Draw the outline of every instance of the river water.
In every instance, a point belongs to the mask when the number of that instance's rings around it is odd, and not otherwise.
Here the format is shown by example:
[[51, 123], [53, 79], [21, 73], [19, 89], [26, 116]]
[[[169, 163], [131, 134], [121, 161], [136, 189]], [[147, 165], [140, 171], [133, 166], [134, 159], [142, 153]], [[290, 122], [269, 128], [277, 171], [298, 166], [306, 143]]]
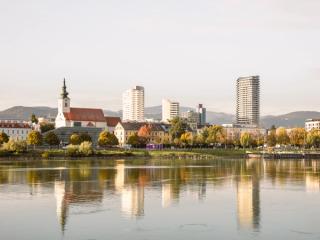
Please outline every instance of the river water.
[[320, 160], [239, 160], [227, 159], [203, 160], [75, 160], [0, 161], [0, 239], [6, 240], [17, 239], [91, 239], [184, 239], [320, 239]]

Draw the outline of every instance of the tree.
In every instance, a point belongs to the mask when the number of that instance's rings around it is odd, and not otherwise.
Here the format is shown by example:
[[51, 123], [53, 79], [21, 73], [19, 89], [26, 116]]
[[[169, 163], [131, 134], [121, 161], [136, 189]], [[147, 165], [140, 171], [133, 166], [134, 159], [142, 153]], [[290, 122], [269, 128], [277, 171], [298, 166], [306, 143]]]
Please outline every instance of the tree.
[[172, 138], [172, 139], [179, 138], [180, 138], [182, 134], [186, 132], [187, 128], [187, 124], [184, 122], [178, 117], [171, 119], [170, 122], [171, 126], [170, 127], [169, 132]]
[[243, 148], [248, 148], [246, 147], [252, 146], [253, 142], [253, 139], [250, 133], [246, 132], [244, 132], [243, 134], [242, 132], [240, 139], [240, 143]]
[[226, 137], [224, 129], [222, 126], [214, 125], [215, 126], [211, 126], [208, 128], [208, 132], [207, 143], [212, 144], [216, 144], [220, 143], [221, 144], [225, 144]]
[[287, 145], [290, 141], [289, 137], [285, 128], [281, 127], [277, 129], [276, 132], [277, 143], [281, 145]]
[[151, 131], [151, 126], [149, 125], [145, 125], [141, 127], [138, 132], [138, 136], [141, 138], [144, 138], [146, 142], [149, 142], [150, 141]]
[[80, 135], [76, 133], [75, 133], [71, 135], [69, 140], [70, 144], [75, 145], [80, 145], [82, 141], [81, 140]]
[[6, 133], [2, 132], [0, 132], [0, 145], [4, 143], [7, 143], [9, 141], [9, 137]]
[[81, 133], [80, 136], [80, 140], [81, 142], [80, 143], [87, 141], [88, 142], [92, 142], [92, 140], [91, 136], [87, 133]]
[[181, 143], [184, 145], [191, 145], [193, 141], [193, 136], [191, 132], [185, 132], [187, 133], [183, 133], [180, 138]]
[[307, 141], [308, 145], [312, 147], [319, 148], [320, 146], [320, 130], [316, 129], [314, 129], [310, 131], [307, 135]]
[[137, 147], [141, 146], [141, 140], [137, 133], [136, 133], [132, 135], [128, 138], [127, 143], [135, 147]]
[[45, 133], [54, 129], [55, 127], [55, 125], [51, 123], [41, 123], [40, 126], [41, 133]]
[[89, 156], [93, 154], [93, 150], [92, 143], [87, 141], [85, 141], [81, 143], [78, 150], [80, 154], [81, 154], [85, 156]]
[[38, 119], [34, 113], [31, 115], [31, 122], [37, 124], [38, 124]]
[[114, 134], [107, 131], [102, 131], [99, 135], [98, 143], [100, 147], [113, 146], [118, 145], [119, 143], [117, 138]]
[[50, 132], [46, 134], [44, 138], [44, 142], [49, 145], [51, 146], [55, 146], [59, 145], [60, 141], [57, 135], [53, 132]]
[[276, 145], [277, 141], [276, 130], [272, 130], [270, 131], [269, 132], [267, 138], [267, 145], [270, 147], [274, 147]]
[[27, 142], [29, 145], [33, 145], [35, 149], [35, 145], [36, 146], [42, 145], [42, 139], [43, 141], [41, 133], [37, 131], [32, 131], [28, 134], [27, 138]]
[[290, 141], [291, 144], [295, 146], [300, 147], [304, 145], [305, 145], [306, 139], [307, 134], [304, 128], [296, 128], [292, 129], [289, 135]]

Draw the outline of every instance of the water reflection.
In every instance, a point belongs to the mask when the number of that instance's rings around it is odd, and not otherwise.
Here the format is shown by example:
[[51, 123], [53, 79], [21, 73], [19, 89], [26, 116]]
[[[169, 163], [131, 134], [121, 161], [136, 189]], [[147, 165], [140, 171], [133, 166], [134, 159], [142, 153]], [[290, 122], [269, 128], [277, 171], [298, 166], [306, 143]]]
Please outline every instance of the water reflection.
[[[100, 161], [81, 160], [77, 161], [1, 161], [0, 166], [0, 185], [10, 185], [21, 184], [29, 186], [30, 194], [36, 195], [42, 192], [42, 188], [53, 189], [56, 202], [56, 214], [63, 233], [68, 223], [69, 211], [72, 206], [86, 205], [100, 206], [105, 198], [110, 197], [119, 202], [123, 216], [130, 218], [142, 218], [149, 213], [145, 209], [145, 205], [148, 201], [147, 189], [152, 189], [158, 192], [160, 197], [158, 205], [167, 208], [179, 205], [180, 198], [191, 198], [201, 202], [206, 200], [208, 188], [218, 189], [227, 186], [234, 186], [237, 212], [237, 224], [240, 229], [252, 229], [258, 231], [260, 227], [260, 221], [263, 210], [260, 205], [260, 185], [263, 181], [270, 182], [271, 186], [284, 186], [288, 184], [303, 187], [307, 193], [319, 192], [320, 188], [319, 172], [320, 168], [320, 161], [311, 161], [285, 160], [281, 161], [245, 160], [204, 160], [200, 161], [190, 160], [168, 160]], [[6, 191], [0, 188], [0, 192]]]

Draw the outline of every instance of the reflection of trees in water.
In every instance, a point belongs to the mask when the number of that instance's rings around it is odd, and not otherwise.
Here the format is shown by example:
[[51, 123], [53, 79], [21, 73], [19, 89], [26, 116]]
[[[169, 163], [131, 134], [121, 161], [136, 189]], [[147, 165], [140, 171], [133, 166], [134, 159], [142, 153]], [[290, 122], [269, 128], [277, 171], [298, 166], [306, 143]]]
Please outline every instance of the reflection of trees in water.
[[63, 230], [67, 221], [68, 209], [73, 205], [93, 203], [101, 203], [106, 190], [109, 194], [120, 195], [123, 212], [134, 217], [144, 216], [144, 186], [149, 186], [162, 192], [162, 198], [161, 202], [163, 207], [168, 207], [173, 203], [178, 203], [182, 191], [189, 191], [200, 200], [205, 199], [207, 186], [223, 187], [227, 184], [235, 183], [237, 190], [238, 223], [240, 227], [258, 228], [260, 216], [260, 190], [259, 183], [261, 178], [268, 180], [273, 184], [285, 184], [289, 182], [304, 184], [307, 191], [319, 191], [319, 179], [320, 161], [280, 160], [282, 161], [238, 160], [151, 160], [112, 161], [100, 160], [92, 161], [88, 160], [54, 161], [22, 161], [0, 162], [0, 184], [25, 184], [30, 186], [31, 192], [36, 193], [39, 186], [51, 189], [54, 183], [57, 203], [57, 214]]

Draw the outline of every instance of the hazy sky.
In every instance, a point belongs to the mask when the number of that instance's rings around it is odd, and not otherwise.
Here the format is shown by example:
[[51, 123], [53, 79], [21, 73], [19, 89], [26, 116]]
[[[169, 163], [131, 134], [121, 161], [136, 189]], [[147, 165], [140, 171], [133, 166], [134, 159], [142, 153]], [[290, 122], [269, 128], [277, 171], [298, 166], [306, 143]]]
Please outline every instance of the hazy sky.
[[121, 109], [121, 93], [131, 86], [139, 84], [146, 88], [146, 106], [160, 105], [163, 97], [178, 101], [184, 106], [194, 106], [198, 103], [204, 103], [209, 110], [233, 113], [235, 109], [235, 82], [237, 77], [258, 74], [261, 78], [261, 114], [276, 114], [299, 110], [320, 110], [319, 94], [320, 84], [320, 0], [314, 0], [133, 0], [50, 0], [0, 0], [0, 81], [1, 85], [0, 110], [14, 105], [35, 106], [56, 106], [63, 78], [66, 77], [68, 88], [73, 106], [94, 107], [115, 110]]

